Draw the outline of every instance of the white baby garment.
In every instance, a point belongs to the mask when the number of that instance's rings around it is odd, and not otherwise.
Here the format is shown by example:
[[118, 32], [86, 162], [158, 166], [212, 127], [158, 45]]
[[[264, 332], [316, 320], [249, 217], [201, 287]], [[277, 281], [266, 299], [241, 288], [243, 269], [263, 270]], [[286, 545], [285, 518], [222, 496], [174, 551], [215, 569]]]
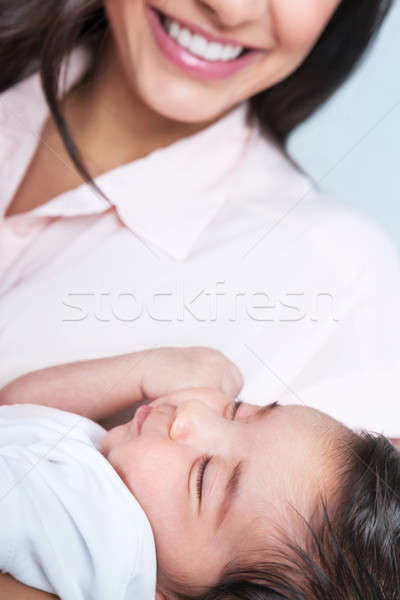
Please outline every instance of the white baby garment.
[[149, 521], [137, 501], [104, 456], [99, 452], [106, 430], [89, 419], [53, 408], [27, 404], [0, 407], [0, 570], [28, 585], [57, 595], [64, 600], [153, 600], [155, 596], [156, 558], [153, 534]]

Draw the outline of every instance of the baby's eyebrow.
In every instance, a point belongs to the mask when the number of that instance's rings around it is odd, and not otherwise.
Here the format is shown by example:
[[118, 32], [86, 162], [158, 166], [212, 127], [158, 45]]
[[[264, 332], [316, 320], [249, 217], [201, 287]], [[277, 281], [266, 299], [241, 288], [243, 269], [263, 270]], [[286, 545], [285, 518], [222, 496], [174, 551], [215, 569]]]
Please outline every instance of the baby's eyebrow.
[[220, 527], [228, 512], [232, 504], [234, 497], [237, 495], [240, 485], [241, 478], [243, 471], [244, 460], [240, 460], [234, 467], [228, 480], [226, 486], [224, 496], [217, 514], [216, 529]]
[[[245, 462], [244, 460], [240, 460], [234, 467], [228, 480], [226, 486], [223, 500], [217, 513], [216, 530], [219, 528], [226, 517], [232, 505], [234, 499], [238, 494], [238, 492], [242, 478]], [[257, 421], [263, 417], [279, 405], [278, 402], [273, 402], [260, 407], [252, 417]]]
[[265, 414], [269, 413], [272, 409], [277, 407], [279, 404], [276, 400], [275, 402], [264, 405], [259, 408], [252, 416], [255, 420], [258, 420], [262, 418]]

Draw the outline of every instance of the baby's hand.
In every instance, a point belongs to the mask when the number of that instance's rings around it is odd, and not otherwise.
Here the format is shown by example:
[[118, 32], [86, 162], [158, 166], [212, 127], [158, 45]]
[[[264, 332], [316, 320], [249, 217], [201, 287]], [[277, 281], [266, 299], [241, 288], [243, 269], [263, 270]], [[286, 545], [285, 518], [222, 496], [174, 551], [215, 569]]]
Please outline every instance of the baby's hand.
[[150, 400], [162, 397], [186, 388], [212, 388], [224, 394], [229, 398], [234, 399], [243, 387], [243, 379], [237, 366], [220, 352], [214, 349], [205, 347], [192, 347], [180, 348], [166, 347], [149, 351], [143, 369], [143, 374], [141, 382], [143, 396]]

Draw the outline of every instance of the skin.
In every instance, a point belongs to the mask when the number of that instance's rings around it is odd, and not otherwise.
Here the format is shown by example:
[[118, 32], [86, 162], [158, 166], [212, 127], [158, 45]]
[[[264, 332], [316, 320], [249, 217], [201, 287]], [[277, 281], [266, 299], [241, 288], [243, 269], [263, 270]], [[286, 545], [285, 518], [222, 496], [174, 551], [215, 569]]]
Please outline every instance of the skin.
[[[330, 499], [337, 480], [338, 458], [333, 451], [344, 437], [352, 434], [341, 424], [319, 411], [303, 406], [279, 406], [271, 408], [260, 419], [255, 416], [260, 407], [242, 403], [232, 421], [234, 403], [224, 394], [208, 388], [192, 388], [158, 399], [139, 432], [129, 422], [108, 432], [104, 442], [104, 454], [143, 507], [153, 528], [157, 551], [158, 575], [158, 598], [168, 597], [169, 584], [177, 579], [186, 583], [191, 590], [216, 583], [226, 563], [235, 559], [239, 547], [242, 556], [266, 547], [266, 541], [279, 544], [282, 531], [301, 544], [303, 529], [291, 506], [307, 519], [311, 519], [320, 494]], [[215, 521], [225, 485], [234, 465], [240, 460], [245, 460], [247, 466], [243, 471], [240, 491], [225, 519], [216, 531]], [[196, 460], [204, 454], [214, 457], [207, 466], [204, 476], [201, 506], [196, 492], [197, 466], [190, 472]]]
[[13, 579], [12, 577], [6, 574], [0, 573], [0, 600], [11, 600], [9, 599], [18, 600], [59, 600], [57, 596], [44, 592], [22, 584]]
[[[239, 103], [283, 80], [300, 66], [319, 38], [341, 0], [304, 0], [297, 2], [289, 0], [175, 0], [104, 0], [111, 33], [105, 44], [97, 75], [91, 84], [75, 88], [66, 98], [66, 108], [73, 133], [86, 154], [86, 158], [95, 173], [139, 157], [202, 129], [217, 120]], [[232, 76], [218, 81], [202, 79], [175, 66], [159, 50], [149, 26], [146, 11], [148, 4], [176, 18], [198, 25], [211, 34], [261, 49], [262, 53], [254, 62]]]

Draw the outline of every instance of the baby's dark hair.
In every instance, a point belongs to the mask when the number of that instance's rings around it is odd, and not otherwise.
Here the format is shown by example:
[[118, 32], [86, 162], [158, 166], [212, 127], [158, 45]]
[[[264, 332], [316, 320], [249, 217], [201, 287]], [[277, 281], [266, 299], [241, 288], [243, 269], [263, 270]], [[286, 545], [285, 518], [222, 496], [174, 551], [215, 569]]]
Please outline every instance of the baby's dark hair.
[[346, 446], [345, 468], [341, 470], [340, 489], [334, 510], [329, 510], [325, 501], [321, 497], [318, 527], [305, 522], [307, 542], [302, 547], [285, 541], [285, 552], [279, 551], [283, 560], [263, 561], [247, 565], [243, 562], [227, 565], [218, 584], [200, 594], [178, 585], [171, 597], [178, 600], [400, 600], [400, 454], [384, 436], [364, 432], [359, 435], [354, 434]]

